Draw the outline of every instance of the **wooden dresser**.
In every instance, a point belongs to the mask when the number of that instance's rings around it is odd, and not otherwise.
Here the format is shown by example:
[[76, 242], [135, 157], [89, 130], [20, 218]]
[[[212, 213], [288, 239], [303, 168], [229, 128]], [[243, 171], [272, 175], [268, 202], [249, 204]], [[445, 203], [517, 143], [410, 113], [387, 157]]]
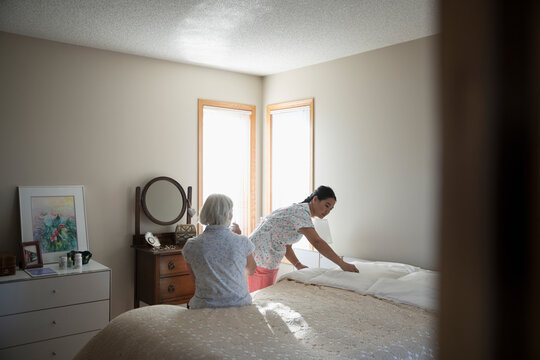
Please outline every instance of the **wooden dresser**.
[[92, 260], [80, 270], [60, 270], [57, 264], [45, 264], [58, 274], [36, 277], [32, 277], [22, 270], [17, 270], [16, 275], [0, 276], [0, 359], [72, 359], [81, 348], [101, 329], [107, 325], [110, 319], [110, 295], [111, 273], [110, 269]]
[[[186, 224], [190, 224], [191, 220], [190, 212], [185, 210], [191, 205], [192, 189], [190, 185], [187, 189], [187, 195], [182, 186], [174, 179], [164, 176], [160, 176], [150, 180], [143, 188], [136, 186], [135, 199], [135, 232], [133, 239], [132, 246], [135, 250], [134, 297], [134, 308], [140, 307], [140, 300], [149, 305], [162, 304], [183, 304], [189, 302], [195, 291], [195, 285], [182, 253], [182, 247], [185, 242], [178, 242], [174, 232], [153, 233], [161, 245], [159, 249], [155, 249], [147, 243], [145, 237], [141, 232], [141, 213], [144, 213], [149, 220], [156, 224], [166, 226], [177, 224], [186, 213]], [[164, 215], [163, 208], [168, 209]]]
[[189, 272], [187, 265], [182, 255], [181, 248], [170, 250], [161, 250], [155, 251], [148, 247], [135, 248], [136, 254], [136, 268], [135, 307], [139, 307], [139, 301], [142, 301], [149, 305], [160, 304], [180, 304], [187, 303], [194, 294], [195, 288], [193, 279]]

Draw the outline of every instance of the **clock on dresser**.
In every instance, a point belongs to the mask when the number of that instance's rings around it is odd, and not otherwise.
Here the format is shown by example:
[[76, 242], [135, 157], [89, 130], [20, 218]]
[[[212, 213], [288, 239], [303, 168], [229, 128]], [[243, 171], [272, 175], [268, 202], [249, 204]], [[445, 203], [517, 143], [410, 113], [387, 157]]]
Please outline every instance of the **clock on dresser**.
[[160, 246], [154, 247], [148, 244], [140, 229], [141, 221], [141, 211], [153, 223], [164, 226], [176, 224], [186, 215], [186, 223], [190, 225], [191, 217], [186, 210], [187, 206], [191, 204], [192, 187], [188, 187], [186, 193], [181, 185], [175, 180], [169, 177], [161, 176], [150, 180], [143, 188], [137, 187], [135, 199], [135, 232], [132, 245], [135, 251], [135, 261], [134, 308], [140, 307], [140, 300], [149, 305], [162, 304], [180, 304], [187, 303], [193, 295], [195, 290], [195, 284], [182, 254], [182, 244], [176, 245], [175, 232], [153, 233], [154, 237], [158, 238]]

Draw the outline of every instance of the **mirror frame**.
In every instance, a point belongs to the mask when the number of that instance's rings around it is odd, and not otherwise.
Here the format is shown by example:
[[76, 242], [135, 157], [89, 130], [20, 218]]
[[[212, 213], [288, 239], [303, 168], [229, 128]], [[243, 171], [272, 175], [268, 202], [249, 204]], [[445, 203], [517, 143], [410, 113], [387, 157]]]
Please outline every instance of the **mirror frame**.
[[[146, 216], [153, 222], [160, 225], [171, 225], [177, 223], [184, 215], [186, 211], [187, 205], [187, 199], [186, 194], [182, 186], [175, 180], [169, 177], [165, 176], [161, 176], [152, 179], [145, 185], [142, 191], [141, 198], [141, 202], [142, 208]], [[146, 205], [146, 195], [149, 188], [152, 184], [156, 182], [161, 180], [166, 181], [174, 185], [179, 191], [181, 195], [182, 199], [182, 209], [177, 217], [170, 221], [162, 221], [152, 216]]]

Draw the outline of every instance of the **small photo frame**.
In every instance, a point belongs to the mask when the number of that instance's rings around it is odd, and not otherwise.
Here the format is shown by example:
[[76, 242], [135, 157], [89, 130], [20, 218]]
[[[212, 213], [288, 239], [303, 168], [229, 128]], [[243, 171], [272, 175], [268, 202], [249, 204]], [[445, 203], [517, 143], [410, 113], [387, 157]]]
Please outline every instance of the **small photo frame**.
[[19, 186], [19, 198], [21, 222], [21, 243], [38, 242], [44, 264], [58, 262], [59, 257], [71, 251], [88, 251], [87, 233], [83, 186], [43, 186], [35, 187]]
[[21, 242], [21, 260], [22, 268], [25, 269], [35, 268], [39, 268], [43, 267], [43, 262], [40, 247], [39, 241], [33, 241], [31, 242]]

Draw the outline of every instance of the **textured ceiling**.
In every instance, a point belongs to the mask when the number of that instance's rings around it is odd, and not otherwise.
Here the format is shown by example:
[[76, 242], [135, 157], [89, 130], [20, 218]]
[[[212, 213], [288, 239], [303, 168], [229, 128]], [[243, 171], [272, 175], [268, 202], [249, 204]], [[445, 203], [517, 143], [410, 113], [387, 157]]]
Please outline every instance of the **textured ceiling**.
[[79, 45], [257, 75], [268, 75], [327, 61], [435, 34], [438, 30], [437, 0], [236, 0], [181, 1], [165, 0], [0, 0], [0, 31]]

